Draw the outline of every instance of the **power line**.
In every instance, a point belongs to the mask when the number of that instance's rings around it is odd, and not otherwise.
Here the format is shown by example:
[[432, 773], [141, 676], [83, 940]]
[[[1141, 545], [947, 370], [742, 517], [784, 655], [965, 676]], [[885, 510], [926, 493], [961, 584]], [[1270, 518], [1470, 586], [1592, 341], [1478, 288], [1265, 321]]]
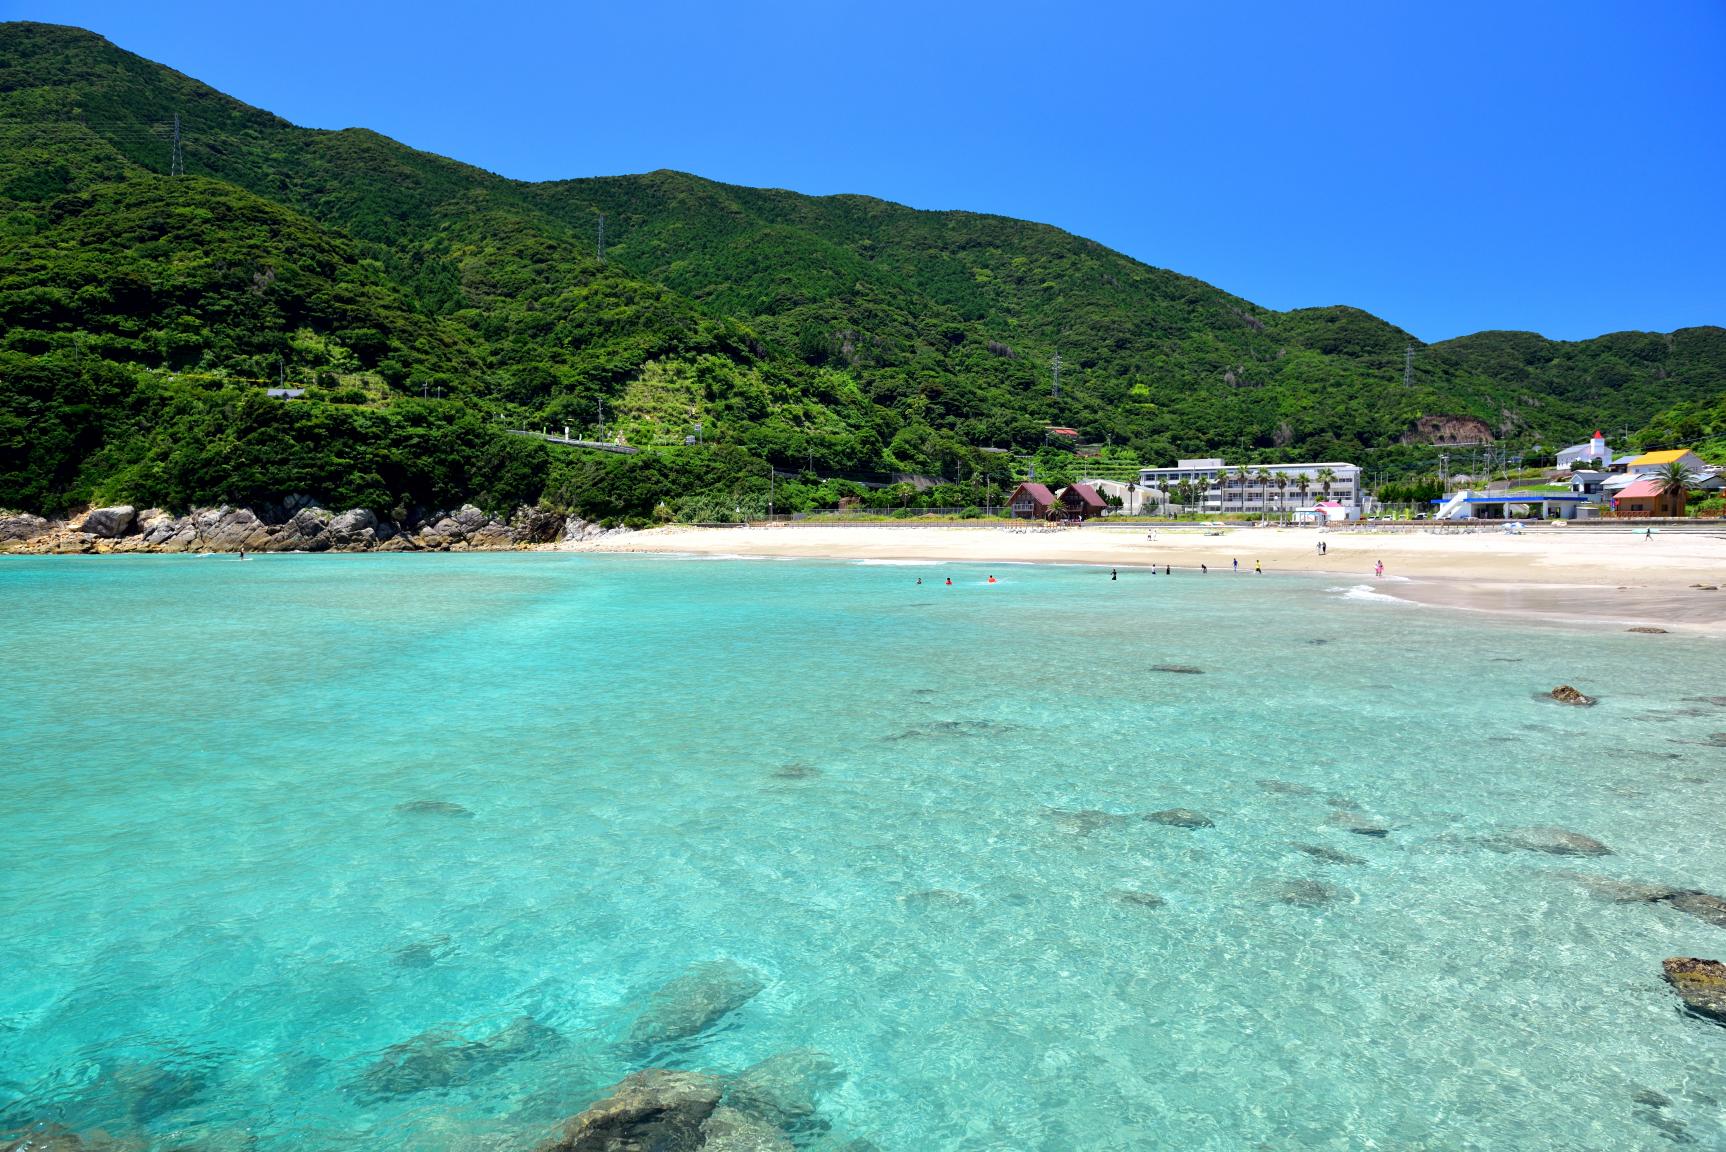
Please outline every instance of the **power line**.
[[184, 164], [182, 148], [180, 117], [176, 113], [173, 120], [172, 150], [171, 155], [170, 176], [184, 176]]
[[1058, 400], [1060, 396], [1060, 377], [1061, 361], [1058, 351], [1053, 355], [1051, 363], [1052, 385], [1052, 397]]
[[1411, 343], [1405, 346], [1405, 362], [1404, 377], [1403, 381], [1405, 388], [1412, 388], [1412, 380], [1413, 348]]

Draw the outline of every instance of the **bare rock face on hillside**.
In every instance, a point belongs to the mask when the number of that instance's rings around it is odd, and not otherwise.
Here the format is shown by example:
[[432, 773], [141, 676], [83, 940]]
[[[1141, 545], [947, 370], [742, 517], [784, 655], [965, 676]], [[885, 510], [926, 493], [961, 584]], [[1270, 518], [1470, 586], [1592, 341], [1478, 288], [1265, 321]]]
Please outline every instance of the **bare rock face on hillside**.
[[1430, 444], [1439, 445], [1490, 442], [1495, 439], [1493, 428], [1485, 421], [1474, 417], [1462, 416], [1431, 415], [1419, 417], [1400, 439], [1405, 444]]
[[1673, 957], [1663, 961], [1663, 976], [1672, 986], [1689, 1012], [1701, 1018], [1726, 1026], [1726, 965], [1714, 960], [1691, 957]]

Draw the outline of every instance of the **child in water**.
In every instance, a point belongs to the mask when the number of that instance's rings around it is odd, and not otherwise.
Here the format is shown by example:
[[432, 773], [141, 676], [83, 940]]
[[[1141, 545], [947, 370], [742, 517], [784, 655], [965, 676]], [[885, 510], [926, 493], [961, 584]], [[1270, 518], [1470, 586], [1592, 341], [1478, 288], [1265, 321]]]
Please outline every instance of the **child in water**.
[[995, 577], [993, 575], [989, 575], [987, 579], [987, 583], [991, 584], [995, 584], [997, 582]]

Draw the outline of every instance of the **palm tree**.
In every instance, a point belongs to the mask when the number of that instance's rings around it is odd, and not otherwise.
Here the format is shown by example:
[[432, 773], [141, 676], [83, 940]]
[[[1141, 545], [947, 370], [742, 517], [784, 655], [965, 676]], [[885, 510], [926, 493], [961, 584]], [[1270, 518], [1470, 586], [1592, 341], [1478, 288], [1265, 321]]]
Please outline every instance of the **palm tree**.
[[1322, 468], [1316, 473], [1322, 489], [1324, 499], [1329, 499], [1332, 484], [1337, 476], [1331, 468]]
[[1237, 466], [1234, 470], [1234, 481], [1239, 493], [1240, 511], [1245, 512], [1246, 488], [1251, 471], [1245, 466]]
[[1286, 494], [1289, 483], [1289, 478], [1286, 473], [1278, 472], [1275, 478], [1275, 483], [1278, 490], [1279, 513], [1286, 513]]
[[1300, 495], [1302, 504], [1306, 502], [1307, 496], [1311, 485], [1310, 478], [1303, 472], [1298, 478], [1296, 485]]
[[1685, 466], [1682, 460], [1675, 460], [1662, 466], [1651, 475], [1663, 502], [1669, 505], [1670, 515], [1681, 518], [1685, 511], [1685, 502], [1688, 490], [1695, 482], [1695, 477]]

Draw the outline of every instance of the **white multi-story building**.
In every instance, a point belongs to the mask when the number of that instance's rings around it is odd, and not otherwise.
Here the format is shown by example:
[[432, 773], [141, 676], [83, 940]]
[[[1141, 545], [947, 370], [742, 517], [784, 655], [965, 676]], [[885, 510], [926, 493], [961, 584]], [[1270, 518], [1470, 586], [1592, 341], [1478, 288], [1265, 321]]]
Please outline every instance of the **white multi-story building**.
[[1334, 501], [1359, 514], [1364, 498], [1360, 484], [1361, 467], [1343, 462], [1228, 465], [1221, 458], [1180, 459], [1174, 467], [1141, 469], [1141, 484], [1168, 494], [1171, 500], [1179, 500], [1175, 493], [1182, 483], [1192, 484], [1195, 492], [1194, 506], [1207, 512], [1275, 514], [1310, 505], [1323, 498]]

